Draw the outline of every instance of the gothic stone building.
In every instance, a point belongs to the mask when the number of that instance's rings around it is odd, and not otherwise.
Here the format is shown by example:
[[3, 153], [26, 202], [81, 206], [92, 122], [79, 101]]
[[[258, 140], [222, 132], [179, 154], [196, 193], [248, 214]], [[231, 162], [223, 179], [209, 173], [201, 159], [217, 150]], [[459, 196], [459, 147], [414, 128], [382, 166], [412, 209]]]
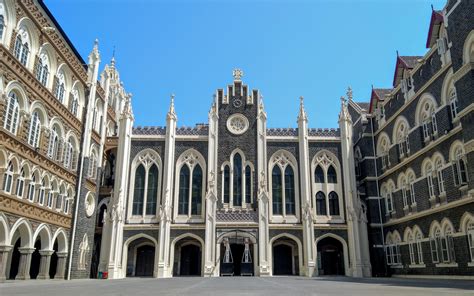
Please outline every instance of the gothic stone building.
[[392, 89], [372, 89], [369, 102], [355, 102], [350, 89], [342, 99], [337, 129], [316, 129], [308, 127], [308, 118], [301, 98], [296, 128], [283, 129], [267, 128], [265, 108], [259, 91], [249, 88], [243, 81], [243, 71], [235, 69], [232, 82], [225, 88], [216, 90], [207, 123], [190, 128], [180, 128], [172, 97], [164, 127], [133, 127], [134, 117], [131, 107], [131, 95], [125, 92], [113, 59], [98, 78], [100, 57], [96, 43], [86, 65], [41, 0], [0, 0], [0, 83], [2, 118], [0, 129], [0, 279], [63, 278], [151, 276], [155, 277], [248, 275], [261, 276], [279, 275], [416, 276], [472, 276], [474, 272], [474, 78], [474, 2], [463, 0], [450, 0], [442, 10], [432, 12], [427, 39], [428, 52], [423, 56], [397, 56]]

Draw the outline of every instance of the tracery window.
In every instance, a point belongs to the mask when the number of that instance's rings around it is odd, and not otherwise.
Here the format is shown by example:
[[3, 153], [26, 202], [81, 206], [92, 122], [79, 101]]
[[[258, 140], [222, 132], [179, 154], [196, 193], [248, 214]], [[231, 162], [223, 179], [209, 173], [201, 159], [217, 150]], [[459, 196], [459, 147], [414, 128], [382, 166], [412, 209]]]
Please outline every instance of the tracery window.
[[433, 136], [436, 136], [438, 132], [438, 129], [436, 117], [436, 103], [429, 98], [421, 101], [418, 110], [418, 114], [417, 114], [419, 122], [422, 126], [424, 138], [425, 142], [431, 140]]
[[[231, 158], [231, 162], [226, 162], [223, 166], [222, 176], [223, 204], [229, 207], [247, 207], [252, 203], [253, 177], [253, 170], [250, 162], [246, 161], [244, 155], [239, 152], [233, 152]], [[232, 192], [231, 189], [231, 184], [232, 186]]]
[[13, 163], [11, 162], [10, 161], [4, 174], [4, 176], [3, 191], [7, 193], [11, 193], [13, 182]]
[[35, 147], [39, 147], [39, 142], [41, 130], [41, 123], [38, 112], [36, 110], [31, 117], [29, 132], [28, 138], [28, 142], [31, 146]]
[[10, 132], [11, 133], [16, 135], [17, 129], [18, 129], [19, 119], [19, 112], [20, 107], [18, 101], [17, 94], [13, 91], [9, 93], [7, 104], [4, 121], [4, 128]]
[[161, 165], [161, 161], [157, 155], [147, 152], [143, 152], [137, 156], [137, 167], [135, 171], [132, 216], [143, 216], [144, 213], [147, 216], [155, 216], [158, 204], [159, 186], [159, 166]]
[[401, 120], [397, 125], [397, 127], [394, 141], [398, 144], [398, 147], [399, 157], [402, 158], [406, 156], [410, 153], [409, 136], [408, 132], [409, 128], [408, 124], [405, 120]]
[[179, 158], [177, 162], [177, 169], [179, 173], [177, 176], [177, 183], [179, 186], [176, 195], [177, 210], [175, 213], [178, 219], [186, 219], [201, 218], [203, 213], [203, 205], [205, 177], [204, 175], [205, 167], [205, 163], [203, 157], [197, 152], [192, 149], [183, 153]]
[[295, 175], [292, 161], [286, 153], [286, 152], [280, 151], [273, 155], [270, 161], [272, 174], [271, 176], [272, 210], [273, 216], [296, 216], [296, 191], [295, 193], [296, 184]]
[[313, 176], [314, 176], [313, 183], [313, 193], [312, 204], [315, 205], [316, 214], [316, 218], [319, 219], [331, 217], [341, 217], [341, 191], [342, 191], [339, 173], [339, 163], [335, 155], [328, 151], [321, 151], [315, 156], [312, 162]]

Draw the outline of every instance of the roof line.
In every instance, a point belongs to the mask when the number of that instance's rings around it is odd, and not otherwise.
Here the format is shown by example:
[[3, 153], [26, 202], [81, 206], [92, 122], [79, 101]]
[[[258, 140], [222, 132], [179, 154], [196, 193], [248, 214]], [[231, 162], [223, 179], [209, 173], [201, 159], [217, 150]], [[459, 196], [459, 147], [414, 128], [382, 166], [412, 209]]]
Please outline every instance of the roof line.
[[87, 70], [87, 64], [77, 50], [65, 32], [59, 24], [51, 12], [47, 7], [43, 0], [38, 0], [38, 2], [46, 13], [53, 23], [58, 29], [61, 34], [71, 48], [74, 53], [79, 59], [86, 70]]

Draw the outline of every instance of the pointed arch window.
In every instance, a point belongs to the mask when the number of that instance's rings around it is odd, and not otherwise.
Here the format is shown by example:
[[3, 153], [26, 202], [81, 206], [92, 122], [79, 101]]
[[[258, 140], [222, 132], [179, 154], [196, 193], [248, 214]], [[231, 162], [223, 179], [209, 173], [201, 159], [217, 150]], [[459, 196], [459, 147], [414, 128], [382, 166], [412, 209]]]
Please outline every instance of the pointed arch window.
[[48, 148], [48, 152], [47, 154], [49, 158], [56, 159], [58, 155], [59, 145], [59, 136], [56, 125], [54, 126], [51, 131], [50, 134], [50, 138]]
[[[28, 42], [23, 42], [21, 37], [19, 33], [16, 38], [14, 52], [15, 53], [15, 57], [19, 60], [22, 65], [26, 66], [28, 60], [29, 52], [29, 47]], [[20, 29], [20, 30], [24, 32], [24, 30]]]
[[36, 110], [31, 117], [31, 119], [29, 131], [28, 142], [31, 146], [35, 147], [39, 147], [39, 143], [41, 128], [41, 124], [38, 112]]
[[285, 205], [286, 215], [294, 215], [295, 213], [295, 191], [294, 184], [295, 186], [294, 177], [294, 173], [292, 167], [288, 165], [285, 170], [285, 194], [284, 198], [285, 200]]
[[78, 112], [79, 98], [79, 94], [77, 90], [78, 89], [74, 89], [71, 93], [72, 94], [72, 98], [70, 106], [70, 110], [71, 112], [74, 116], [78, 116]]
[[252, 184], [252, 175], [250, 166], [247, 165], [245, 171], [245, 202], [246, 204], [250, 204], [251, 202]]
[[282, 182], [282, 177], [281, 170], [278, 166], [274, 166], [273, 170], [272, 171], [272, 202], [273, 214], [276, 215], [282, 215], [283, 211], [282, 202], [283, 189]]
[[64, 164], [65, 168], [69, 168], [72, 167], [72, 160], [74, 152], [73, 143], [72, 145], [71, 139], [69, 139], [65, 147]]
[[5, 25], [4, 16], [2, 15], [0, 15], [0, 42], [2, 42], [3, 38], [4, 27]]
[[202, 203], [202, 182], [203, 176], [201, 167], [198, 165], [193, 169], [192, 186], [191, 207], [191, 215], [201, 215]]
[[330, 192], [328, 196], [329, 204], [329, 211], [331, 216], [336, 216], [340, 215], [339, 206], [339, 198], [336, 192], [332, 191], [333, 192]]
[[450, 102], [450, 106], [451, 116], [453, 120], [457, 118], [458, 114], [458, 102], [456, 89], [453, 87], [450, 91], [449, 96]]
[[11, 162], [10, 161], [4, 174], [4, 180], [3, 187], [3, 191], [7, 193], [11, 193], [13, 181], [13, 163]]
[[143, 206], [145, 187], [145, 169], [144, 167], [141, 163], [136, 170], [135, 175], [134, 193], [133, 200], [132, 215], [142, 215], [143, 213]]
[[242, 158], [239, 153], [234, 154], [233, 165], [233, 205], [236, 206], [240, 206], [242, 203]]
[[28, 200], [32, 202], [34, 201], [35, 194], [36, 176], [33, 174], [29, 184], [28, 187]]
[[19, 119], [19, 105], [17, 96], [15, 92], [10, 92], [8, 99], [5, 115], [4, 122], [4, 128], [10, 132], [11, 133], [16, 135], [17, 129], [18, 129]]
[[230, 201], [230, 169], [228, 165], [227, 164], [224, 168], [223, 185], [224, 189], [222, 190], [224, 191], [223, 195], [224, 203], [227, 203], [227, 205]]
[[22, 198], [23, 196], [24, 191], [25, 175], [24, 169], [22, 168], [19, 175], [17, 179], [16, 194], [18, 197]]
[[332, 165], [330, 166], [329, 167], [327, 173], [328, 183], [337, 183], [337, 174], [335, 169]]
[[179, 179], [178, 213], [178, 215], [184, 215], [189, 217], [194, 216], [200, 216], [202, 213], [203, 183], [203, 172], [201, 167], [198, 163], [191, 168], [187, 164], [183, 164], [180, 170]]
[[54, 94], [57, 99], [58, 99], [62, 104], [64, 100], [65, 88], [65, 80], [64, 75], [61, 71], [57, 74], [57, 78], [55, 86]]
[[179, 201], [178, 214], [183, 215], [187, 215], [189, 211], [189, 193], [190, 187], [189, 189], [190, 183], [190, 171], [188, 166], [184, 165], [181, 169], [180, 173], [179, 194]]
[[317, 215], [327, 215], [326, 204], [326, 199], [325, 195], [322, 191], [318, 191], [316, 195], [316, 205]]
[[324, 183], [324, 172], [322, 168], [318, 165], [316, 168], [315, 173], [315, 182], [318, 183]]
[[46, 187], [46, 182], [45, 178], [43, 178], [41, 184], [38, 194], [38, 203], [43, 206], [44, 202]]
[[48, 60], [47, 55], [43, 53], [40, 57], [38, 61], [36, 72], [36, 77], [39, 82], [44, 86], [46, 86], [49, 75]]

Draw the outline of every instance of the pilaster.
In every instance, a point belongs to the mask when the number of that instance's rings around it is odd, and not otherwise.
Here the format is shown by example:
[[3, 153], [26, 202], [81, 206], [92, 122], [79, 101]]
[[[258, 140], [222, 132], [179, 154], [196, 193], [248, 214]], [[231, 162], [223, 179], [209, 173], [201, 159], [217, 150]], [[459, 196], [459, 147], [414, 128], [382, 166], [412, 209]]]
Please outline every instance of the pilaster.
[[266, 121], [267, 117], [264, 108], [262, 99], [260, 97], [259, 108], [257, 118], [257, 156], [258, 188], [257, 196], [258, 206], [258, 213], [259, 235], [258, 246], [259, 244], [259, 263], [258, 261], [259, 270], [257, 271], [259, 276], [267, 276], [271, 274], [269, 252], [269, 205], [267, 177], [267, 158], [266, 135]]
[[301, 185], [301, 198], [303, 233], [304, 271], [306, 276], [310, 277], [313, 276], [315, 265], [315, 247], [314, 242], [315, 242], [312, 216], [311, 201], [310, 178], [309, 152], [308, 139], [308, 119], [304, 107], [304, 101], [303, 97], [300, 97], [300, 108], [298, 118], [298, 131], [300, 175]]
[[171, 217], [173, 179], [174, 173], [175, 140], [176, 132], [176, 124], [177, 118], [174, 106], [174, 95], [172, 95], [170, 106], [167, 116], [165, 151], [164, 170], [162, 200], [160, 210], [160, 226], [158, 244], [159, 242], [158, 259], [158, 271], [155, 277], [171, 277], [171, 270], [169, 270], [170, 229]]

